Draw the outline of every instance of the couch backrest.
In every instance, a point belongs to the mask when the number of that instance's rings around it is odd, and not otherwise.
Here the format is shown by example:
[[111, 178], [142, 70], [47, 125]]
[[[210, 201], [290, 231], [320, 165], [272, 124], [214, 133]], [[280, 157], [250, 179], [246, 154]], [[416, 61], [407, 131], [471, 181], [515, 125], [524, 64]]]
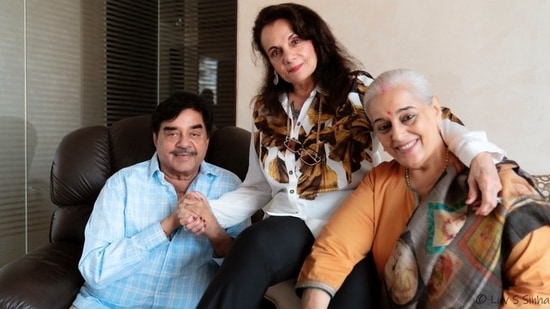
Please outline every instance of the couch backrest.
[[[50, 193], [52, 202], [59, 207], [53, 213], [50, 229], [50, 242], [65, 241], [83, 243], [84, 239], [84, 228], [97, 197], [107, 178], [120, 169], [139, 162], [150, 159], [155, 150], [150, 125], [150, 115], [125, 118], [115, 123], [109, 128], [102, 126], [93, 126], [80, 128], [66, 135], [61, 141], [57, 149], [52, 163]], [[228, 169], [244, 180], [248, 167], [248, 152], [251, 133], [243, 128], [229, 126], [216, 129], [212, 135], [206, 157], [206, 161]]]

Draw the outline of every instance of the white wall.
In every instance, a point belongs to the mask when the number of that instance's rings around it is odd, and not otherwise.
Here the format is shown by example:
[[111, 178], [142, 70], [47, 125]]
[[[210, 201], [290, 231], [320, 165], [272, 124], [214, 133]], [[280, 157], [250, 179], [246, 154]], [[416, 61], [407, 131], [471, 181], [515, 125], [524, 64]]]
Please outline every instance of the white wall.
[[[419, 1], [377, 0], [339, 0], [303, 0], [298, 2], [313, 8], [329, 23], [335, 34], [354, 56], [361, 60], [366, 70], [375, 76], [386, 70], [401, 67], [415, 69], [426, 75], [433, 85], [443, 104], [451, 108], [465, 123], [469, 129], [486, 131], [490, 140], [506, 150], [509, 157], [519, 162], [523, 168], [533, 174], [550, 173], [550, 164], [546, 159], [550, 157], [550, 106], [547, 102], [550, 97], [550, 1], [542, 0], [519, 1], [515, 0], [473, 0], [451, 1], [427, 0]], [[255, 17], [260, 7], [279, 2], [263, 0], [239, 0], [238, 4], [237, 125], [251, 129], [250, 101], [256, 90], [261, 71], [260, 61], [256, 67], [252, 61], [251, 40], [251, 29]]]

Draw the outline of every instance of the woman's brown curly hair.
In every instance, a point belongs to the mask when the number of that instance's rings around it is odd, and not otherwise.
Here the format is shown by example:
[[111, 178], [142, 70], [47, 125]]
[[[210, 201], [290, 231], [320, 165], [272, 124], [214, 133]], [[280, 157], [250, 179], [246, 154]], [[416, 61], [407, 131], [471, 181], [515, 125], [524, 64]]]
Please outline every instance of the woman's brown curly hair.
[[280, 19], [287, 20], [296, 34], [303, 39], [312, 41], [318, 61], [313, 77], [316, 84], [329, 98], [325, 101], [330, 105], [323, 108], [328, 112], [334, 112], [335, 108], [346, 98], [350, 84], [350, 73], [358, 68], [358, 61], [350, 55], [342, 45], [337, 41], [328, 25], [316, 12], [305, 6], [293, 3], [284, 3], [265, 7], [259, 13], [254, 23], [252, 47], [260, 54], [266, 69], [264, 73], [263, 81], [258, 94], [254, 97], [254, 101], [266, 104], [269, 111], [275, 115], [283, 112], [278, 100], [280, 93], [291, 92], [294, 86], [280, 78], [277, 85], [273, 84], [274, 69], [269, 62], [269, 58], [261, 44], [261, 33], [264, 27], [271, 24]]

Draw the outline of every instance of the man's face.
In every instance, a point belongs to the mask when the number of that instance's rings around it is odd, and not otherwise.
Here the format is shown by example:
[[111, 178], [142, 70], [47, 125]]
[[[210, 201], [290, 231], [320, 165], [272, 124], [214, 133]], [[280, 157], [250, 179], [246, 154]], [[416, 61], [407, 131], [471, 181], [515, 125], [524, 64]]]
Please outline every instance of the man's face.
[[201, 113], [192, 109], [185, 109], [174, 119], [162, 122], [160, 128], [159, 133], [153, 137], [158, 155], [161, 171], [168, 177], [174, 179], [192, 179], [197, 175], [202, 161], [204, 160], [208, 146], [209, 140], [204, 122]]

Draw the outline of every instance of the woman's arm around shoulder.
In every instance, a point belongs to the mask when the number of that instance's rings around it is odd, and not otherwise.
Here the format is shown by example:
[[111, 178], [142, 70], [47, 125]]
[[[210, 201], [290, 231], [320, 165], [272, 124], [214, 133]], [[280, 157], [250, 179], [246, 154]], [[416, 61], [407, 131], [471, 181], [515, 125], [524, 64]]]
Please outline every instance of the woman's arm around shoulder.
[[485, 132], [479, 131], [470, 131], [461, 125], [448, 119], [443, 119], [441, 126], [441, 132], [442, 136], [449, 148], [465, 165], [470, 166], [470, 171], [468, 179], [469, 191], [466, 203], [475, 206], [477, 215], [488, 215], [497, 205], [497, 197], [502, 187], [496, 168], [494, 164], [503, 159], [505, 154], [503, 150], [487, 140]]

